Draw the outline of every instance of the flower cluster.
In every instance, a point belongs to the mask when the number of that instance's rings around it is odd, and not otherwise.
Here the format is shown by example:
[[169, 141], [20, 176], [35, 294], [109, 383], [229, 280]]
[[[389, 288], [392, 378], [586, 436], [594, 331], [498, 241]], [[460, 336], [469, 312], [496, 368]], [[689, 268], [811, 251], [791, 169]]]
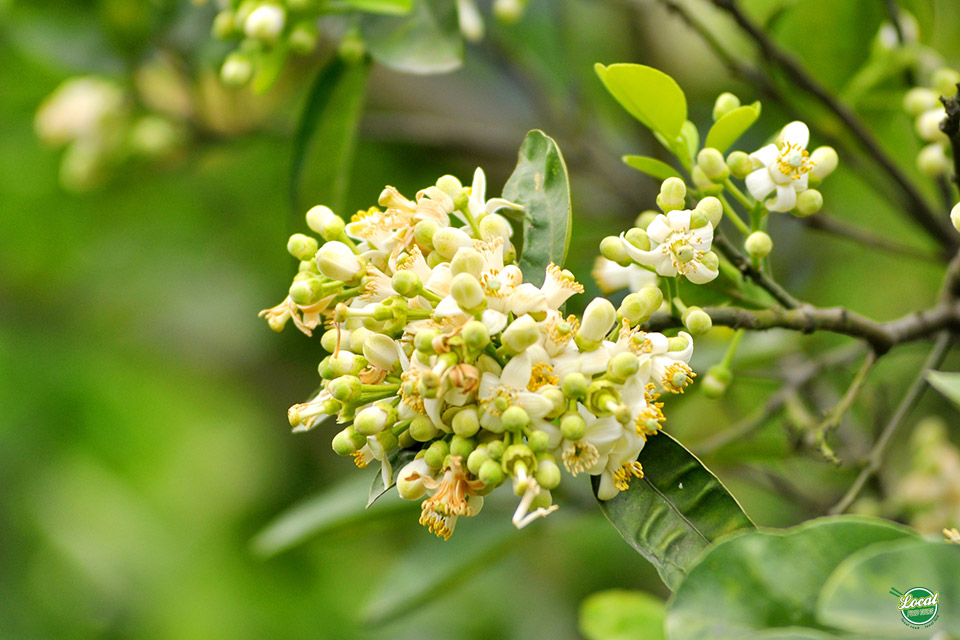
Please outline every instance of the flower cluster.
[[914, 119], [916, 135], [926, 144], [917, 155], [917, 168], [925, 174], [934, 177], [946, 176], [951, 168], [951, 149], [949, 139], [939, 127], [946, 117], [946, 111], [940, 100], [940, 96], [953, 96], [957, 94], [960, 73], [950, 68], [940, 68], [931, 75], [929, 86], [917, 86], [907, 92], [904, 97], [904, 109]]
[[[555, 510], [551, 493], [561, 482], [562, 472], [599, 476], [598, 497], [609, 500], [643, 472], [637, 458], [647, 438], [657, 433], [664, 420], [660, 393], [682, 393], [694, 375], [688, 364], [694, 341], [685, 331], [674, 337], [640, 331], [638, 322], [663, 303], [659, 288], [649, 286], [616, 308], [602, 297], [591, 301], [581, 318], [561, 312], [565, 301], [584, 290], [571, 273], [551, 263], [542, 274], [523, 273], [517, 264], [510, 223], [497, 210], [521, 208], [503, 199], [485, 199], [485, 175], [478, 168], [471, 187], [464, 188], [456, 178], [447, 175], [409, 200], [390, 186], [382, 192], [378, 206], [358, 213], [346, 224], [327, 207], [316, 206], [307, 213], [307, 224], [324, 242], [300, 233], [291, 237], [287, 249], [302, 263], [285, 300], [262, 313], [275, 331], [291, 321], [307, 335], [323, 325], [322, 345], [330, 354], [320, 362], [321, 387], [313, 400], [290, 408], [289, 419], [295, 431], [308, 431], [333, 415], [342, 427], [332, 440], [335, 452], [353, 457], [359, 467], [379, 461], [384, 487], [395, 481], [403, 499], [423, 499], [420, 522], [441, 538], [449, 538], [459, 517], [477, 514], [487, 493], [508, 482], [520, 500], [512, 521], [519, 528]], [[682, 264], [707, 261], [704, 267], [682, 269], [696, 279], [709, 274], [709, 260], [699, 253], [709, 248], [709, 235], [678, 214], [651, 232], [652, 241], [682, 253], [678, 239], [684, 237], [695, 254]]]

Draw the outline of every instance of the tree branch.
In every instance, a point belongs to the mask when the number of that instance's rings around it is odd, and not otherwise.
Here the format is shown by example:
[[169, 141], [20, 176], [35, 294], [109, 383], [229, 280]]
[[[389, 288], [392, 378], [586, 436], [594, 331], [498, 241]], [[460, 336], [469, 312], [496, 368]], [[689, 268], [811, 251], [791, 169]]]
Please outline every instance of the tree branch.
[[744, 255], [723, 235], [718, 232], [714, 237], [713, 245], [731, 261], [743, 275], [749, 278], [769, 293], [775, 300], [788, 309], [794, 309], [800, 307], [803, 303], [794, 297], [771, 278], [761, 271], [753, 267], [749, 259]]
[[829, 433], [839, 427], [845, 415], [849, 411], [860, 392], [870, 372], [877, 361], [877, 354], [871, 349], [867, 353], [861, 366], [847, 390], [839, 401], [823, 420], [816, 427], [812, 435], [812, 439], [818, 446], [824, 457], [834, 463], [839, 465], [840, 461], [827, 440]]
[[822, 211], [815, 215], [803, 218], [788, 217], [811, 229], [843, 238], [858, 244], [872, 247], [889, 253], [940, 264], [949, 258], [949, 253], [943, 251], [938, 254], [892, 240], [882, 235], [829, 216]]

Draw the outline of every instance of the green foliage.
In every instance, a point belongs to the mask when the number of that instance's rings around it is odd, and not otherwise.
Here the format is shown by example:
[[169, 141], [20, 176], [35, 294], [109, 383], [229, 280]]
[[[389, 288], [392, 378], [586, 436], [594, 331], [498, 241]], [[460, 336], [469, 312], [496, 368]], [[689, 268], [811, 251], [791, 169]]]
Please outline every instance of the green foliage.
[[950, 373], [938, 371], [929, 371], [926, 376], [929, 384], [951, 401], [956, 406], [960, 409], [960, 373]]
[[535, 130], [528, 133], [519, 151], [518, 164], [503, 189], [503, 197], [523, 206], [523, 243], [520, 255], [519, 265], [528, 280], [539, 287], [543, 282], [546, 268], [552, 262], [562, 267], [569, 247], [572, 228], [572, 207], [570, 197], [569, 177], [563, 157], [555, 141], [541, 131]]
[[406, 16], [366, 15], [361, 19], [361, 30], [371, 55], [379, 62], [398, 71], [421, 74], [442, 73], [451, 71], [462, 65], [464, 45], [460, 30], [455, 3], [444, 0], [413, 0], [413, 7]]
[[652, 131], [661, 134], [669, 142], [676, 140], [680, 135], [687, 116], [687, 105], [685, 95], [677, 83], [667, 74], [651, 67], [635, 64], [614, 64], [607, 66], [597, 63], [595, 67], [596, 72], [609, 92], [629, 113]]
[[[648, 440], [639, 457], [644, 470], [644, 478], [630, 482], [630, 488], [607, 501], [601, 502], [602, 511], [626, 541], [655, 566], [668, 587], [675, 589], [705, 549], [718, 538], [735, 531], [754, 526], [736, 501], [714, 475], [692, 454], [667, 433], [661, 433]], [[594, 490], [599, 485], [598, 479], [594, 476]]]
[[681, 177], [678, 171], [666, 163], [655, 158], [637, 155], [627, 155], [622, 158], [623, 162], [631, 167], [649, 175], [660, 181], [666, 180], [671, 177]]
[[609, 590], [595, 593], [582, 602], [580, 609], [579, 622], [580, 631], [587, 640], [664, 640], [663, 630], [665, 614], [664, 602], [644, 592], [621, 590]]
[[745, 105], [732, 110], [721, 117], [713, 124], [707, 135], [704, 146], [708, 148], [714, 148], [720, 151], [724, 152], [751, 127], [760, 115], [761, 107], [759, 101], [749, 105]]
[[403, 15], [409, 13], [412, 9], [414, 0], [327, 0], [327, 10], [338, 8], [341, 4], [345, 10], [354, 10], [372, 13], [395, 15]]

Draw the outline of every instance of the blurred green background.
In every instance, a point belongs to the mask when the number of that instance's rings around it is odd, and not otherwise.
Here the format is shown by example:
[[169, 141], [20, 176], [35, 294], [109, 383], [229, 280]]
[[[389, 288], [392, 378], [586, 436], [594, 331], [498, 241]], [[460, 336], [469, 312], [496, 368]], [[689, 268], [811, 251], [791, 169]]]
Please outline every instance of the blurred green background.
[[[559, 499], [562, 511], [516, 535], [495, 504], [443, 544], [416, 524], [416, 505], [392, 506], [330, 522], [323, 532], [268, 558], [251, 541], [284, 510], [346, 482], [340, 493], [362, 506], [373, 468], [359, 472], [329, 449], [329, 432], [291, 436], [284, 411], [314, 391], [321, 346], [293, 330], [275, 336], [255, 314], [282, 299], [295, 263], [283, 249], [289, 233], [303, 230], [302, 211], [290, 206], [288, 179], [293, 126], [317, 60], [292, 66], [255, 126], [227, 135], [199, 131], [177, 159], [160, 164], [124, 164], [99, 191], [73, 196], [57, 185], [59, 154], [38, 143], [32, 121], [39, 102], [69, 76], [102, 71], [115, 79], [157, 47], [192, 53], [188, 65], [197, 76], [217, 57], [203, 37], [213, 9], [172, 2], [6, 2], [0, 2], [0, 466], [0, 634], [5, 638], [483, 638], [577, 637], [577, 606], [598, 589], [621, 587], [668, 595], [655, 573], [600, 516], [583, 477]], [[384, 183], [411, 195], [446, 172], [467, 179], [480, 164], [495, 194], [511, 171], [524, 132], [539, 127], [557, 139], [569, 162], [575, 203], [574, 237], [568, 264], [589, 289], [570, 305], [576, 310], [598, 292], [588, 275], [601, 237], [624, 229], [652, 203], [658, 185], [618, 161], [623, 153], [659, 153], [647, 133], [604, 94], [591, 65], [623, 61], [650, 63], [674, 75], [687, 92], [692, 119], [706, 132], [715, 94], [730, 89], [745, 101], [764, 97], [727, 72], [684, 24], [653, 2], [534, 0], [523, 22], [507, 28], [490, 21], [485, 42], [468, 46], [465, 67], [450, 75], [417, 77], [374, 69], [347, 201], [348, 211], [372, 205]], [[904, 346], [882, 361], [851, 420], [841, 429], [838, 449], [847, 464], [839, 469], [792, 445], [789, 415], [777, 414], [753, 437], [716, 450], [705, 458], [760, 525], [785, 526], [824, 512], [854, 477], [854, 463], [922, 358], [922, 349]], [[793, 292], [821, 306], [842, 305], [884, 320], [931, 303], [943, 268], [934, 261], [887, 254], [815, 232], [782, 215], [773, 221], [774, 271]], [[667, 428], [693, 448], [756, 409], [805, 354], [842, 343], [835, 338], [769, 333], [746, 340], [732, 393], [710, 402], [695, 391], [669, 401]], [[756, 16], [787, 5], [773, 32], [834, 88], [842, 88], [865, 60], [884, 13], [884, 2], [747, 2]], [[867, 170], [851, 171], [841, 151], [841, 170], [825, 184], [826, 213], [931, 253], [935, 246], [873, 190]], [[912, 168], [919, 146], [899, 102], [906, 85], [897, 75], [856, 105], [894, 156], [934, 200], [937, 191]], [[950, 0], [905, 2], [919, 19], [921, 39], [957, 64], [960, 8]], [[837, 366], [800, 391], [797, 412], [832, 406], [853, 370]], [[766, 101], [762, 118], [740, 147], [751, 152], [790, 117]], [[887, 496], [912, 463], [907, 446], [899, 447], [870, 495]], [[697, 1], [685, 3], [737, 51], [753, 56], [726, 21]], [[720, 357], [729, 334], [718, 330], [698, 344], [695, 368], [702, 371]], [[862, 509], [902, 519], [912, 516], [889, 500], [864, 503]], [[915, 418], [938, 413], [957, 424], [944, 401], [929, 394]], [[242, 91], [210, 118], [225, 120], [255, 98]], [[813, 144], [824, 141], [812, 110]], [[323, 203], [324, 193], [307, 193], [306, 202]], [[323, 502], [309, 514], [335, 511]]]

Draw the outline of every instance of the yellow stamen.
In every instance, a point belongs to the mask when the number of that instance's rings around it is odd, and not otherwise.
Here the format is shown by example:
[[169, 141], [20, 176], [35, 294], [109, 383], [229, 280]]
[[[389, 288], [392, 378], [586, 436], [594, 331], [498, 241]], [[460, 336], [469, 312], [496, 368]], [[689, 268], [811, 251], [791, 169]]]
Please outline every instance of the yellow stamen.
[[776, 161], [778, 170], [785, 175], [790, 177], [795, 180], [799, 179], [813, 168], [815, 164], [809, 157], [809, 152], [801, 148], [799, 144], [791, 143], [785, 143], [778, 156]]
[[559, 381], [557, 376], [553, 374], [553, 369], [551, 365], [547, 363], [538, 363], [532, 367], [532, 371], [530, 379], [527, 386], [528, 390], [534, 392], [546, 385], [558, 385]]
[[632, 461], [624, 464], [614, 472], [613, 477], [615, 486], [621, 491], [628, 490], [630, 480], [634, 477], [639, 479], [644, 477], [642, 466], [638, 461]]
[[593, 467], [599, 459], [599, 452], [593, 444], [585, 440], [580, 440], [567, 445], [561, 455], [561, 460], [568, 471], [574, 476]]
[[677, 361], [666, 367], [661, 380], [662, 385], [666, 390], [676, 394], [684, 392], [684, 387], [691, 383], [696, 375], [689, 366], [685, 363]]

